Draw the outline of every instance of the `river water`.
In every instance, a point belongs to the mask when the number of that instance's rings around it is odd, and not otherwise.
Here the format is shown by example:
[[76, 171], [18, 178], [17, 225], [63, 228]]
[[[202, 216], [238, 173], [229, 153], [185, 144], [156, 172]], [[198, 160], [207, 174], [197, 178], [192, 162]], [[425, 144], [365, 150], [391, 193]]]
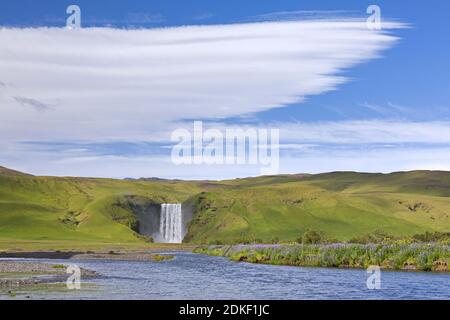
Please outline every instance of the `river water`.
[[60, 264], [74, 264], [96, 271], [105, 276], [101, 278], [81, 280], [81, 290], [68, 290], [64, 285], [36, 290], [14, 292], [14, 296], [2, 295], [0, 298], [15, 299], [27, 298], [36, 299], [450, 299], [450, 275], [435, 273], [381, 271], [381, 290], [369, 290], [365, 284], [369, 275], [364, 270], [291, 267], [232, 262], [225, 258], [181, 252], [162, 253], [176, 256], [173, 260], [158, 262], [126, 261], [91, 261], [28, 259], [12, 259], [16, 261], [39, 261]]

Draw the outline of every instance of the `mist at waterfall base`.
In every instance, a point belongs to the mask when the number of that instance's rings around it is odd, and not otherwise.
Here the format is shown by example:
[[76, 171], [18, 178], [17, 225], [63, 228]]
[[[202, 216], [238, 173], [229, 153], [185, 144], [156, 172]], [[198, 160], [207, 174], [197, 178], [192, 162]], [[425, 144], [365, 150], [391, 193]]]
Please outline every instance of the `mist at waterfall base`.
[[146, 208], [140, 212], [138, 212], [139, 222], [139, 233], [148, 236], [152, 237], [154, 242], [159, 243], [182, 243], [184, 237], [187, 231], [187, 225], [192, 216], [190, 208], [180, 203], [168, 204], [170, 203], [164, 203], [160, 205], [153, 205]]

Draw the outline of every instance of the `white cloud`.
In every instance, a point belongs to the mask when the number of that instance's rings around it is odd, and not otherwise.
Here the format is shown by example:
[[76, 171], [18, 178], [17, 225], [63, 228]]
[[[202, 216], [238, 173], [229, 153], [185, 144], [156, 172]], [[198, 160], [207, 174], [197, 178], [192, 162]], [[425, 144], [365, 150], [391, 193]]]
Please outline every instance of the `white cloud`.
[[387, 173], [397, 171], [424, 170], [443, 170], [450, 171], [450, 146], [426, 147], [401, 147], [397, 146], [396, 148], [356, 148], [344, 150], [320, 150], [295, 157], [285, 157], [281, 162], [281, 172], [286, 173], [297, 173], [301, 172], [310, 173], [318, 173], [334, 171], [382, 172]]
[[[426, 144], [450, 144], [450, 121], [418, 121], [414, 122], [410, 121], [388, 120], [349, 120], [344, 121], [304, 122], [274, 122], [262, 123], [255, 125], [243, 125], [225, 124], [217, 122], [211, 123], [203, 123], [203, 131], [212, 128], [221, 130], [241, 128], [245, 130], [250, 129], [280, 129], [280, 138], [284, 148], [301, 149], [309, 148], [323, 144], [399, 144], [403, 143]], [[185, 123], [183, 124], [178, 124], [178, 128], [193, 131], [193, 123]], [[175, 126], [172, 126], [167, 129], [172, 130]], [[162, 136], [169, 134], [165, 132]]]
[[[376, 172], [388, 172], [402, 170], [426, 169], [435, 170], [450, 170], [450, 122], [400, 122], [374, 121], [327, 122], [321, 123], [274, 123], [256, 128], [280, 128], [280, 173], [290, 173], [307, 172], [312, 173], [341, 170]], [[158, 146], [160, 152], [134, 153], [126, 152], [119, 154], [104, 147], [100, 153], [96, 147], [80, 146], [69, 144], [61, 146], [28, 144], [10, 144], [0, 143], [0, 164], [35, 174], [50, 175], [93, 176], [106, 177], [147, 177], [156, 176], [166, 178], [205, 179], [216, 179], [259, 175], [261, 167], [257, 165], [234, 165], [230, 166], [188, 165], [177, 166], [170, 162], [170, 149], [166, 145]], [[217, 123], [204, 126], [204, 131], [212, 127], [222, 130], [229, 128]], [[184, 124], [184, 128], [193, 131], [192, 125]]]
[[[193, 26], [161, 29], [125, 30], [102, 28], [82, 29], [77, 31], [55, 28], [15, 29], [0, 28], [0, 164], [37, 174], [118, 177], [156, 176], [170, 178], [225, 178], [260, 174], [258, 166], [175, 166], [170, 163], [170, 156], [159, 155], [108, 154], [85, 146], [101, 142], [168, 142], [172, 130], [181, 126], [191, 129], [191, 123], [182, 124], [183, 119], [218, 119], [246, 115], [302, 101], [308, 96], [320, 94], [335, 89], [347, 80], [342, 72], [356, 65], [378, 57], [397, 40], [388, 30], [404, 26], [396, 23], [383, 23], [384, 31], [367, 30], [365, 21], [341, 20], [289, 21], [207, 26]], [[364, 153], [353, 150], [327, 150], [323, 145], [424, 143], [450, 144], [450, 125], [444, 122], [358, 121], [315, 123], [272, 123], [258, 126], [281, 129], [281, 172], [315, 172], [335, 170], [387, 171], [402, 168], [447, 168], [450, 151], [446, 146], [436, 147], [431, 156], [428, 148], [367, 148]], [[46, 148], [41, 145], [21, 144], [24, 140], [50, 144], [56, 141], [68, 142], [67, 147]], [[213, 123], [216, 128], [224, 128], [222, 123]], [[293, 159], [289, 152], [301, 154]]]
[[[2, 117], [0, 136], [3, 141], [54, 141], [81, 140], [94, 142], [103, 140], [130, 141], [145, 141], [159, 139], [159, 134], [173, 122], [188, 118], [220, 118], [243, 115], [302, 101], [305, 96], [318, 94], [334, 89], [346, 80], [341, 72], [357, 64], [377, 57], [397, 39], [387, 32], [403, 25], [385, 22], [383, 31], [368, 30], [364, 21], [334, 21], [318, 20], [182, 27], [161, 29], [127, 30], [100, 28], [69, 30], [56, 28], [14, 29], [0, 28], [0, 81], [6, 85], [0, 87], [0, 110]], [[34, 106], [52, 106], [45, 113], [23, 107], [24, 101], [32, 101]]]
[[[365, 121], [346, 121], [314, 123], [290, 123], [279, 124], [281, 129], [281, 135], [285, 141], [299, 141], [303, 143], [344, 144], [407, 143], [444, 144], [450, 143], [450, 122], [445, 121], [441, 122], [437, 121], [421, 122], [392, 121], [382, 120], [367, 120]], [[272, 124], [272, 126], [277, 126], [277, 124]]]
[[[12, 168], [40, 175], [108, 177], [120, 178], [131, 177], [153, 177], [191, 179], [220, 179], [260, 175], [260, 167], [253, 165], [186, 165], [176, 166], [170, 162], [170, 157], [160, 156], [131, 156], [91, 155], [82, 152], [74, 155], [47, 153], [27, 150], [22, 153], [17, 151], [15, 159], [9, 158], [1, 164]], [[326, 149], [317, 149], [308, 151], [295, 156], [285, 156], [280, 159], [280, 173], [317, 173], [333, 171], [387, 172], [425, 169], [432, 170], [450, 170], [450, 146], [428, 147], [400, 147], [395, 148], [383, 147], [379, 148], [341, 149], [332, 150]], [[32, 154], [32, 162], [27, 158]]]

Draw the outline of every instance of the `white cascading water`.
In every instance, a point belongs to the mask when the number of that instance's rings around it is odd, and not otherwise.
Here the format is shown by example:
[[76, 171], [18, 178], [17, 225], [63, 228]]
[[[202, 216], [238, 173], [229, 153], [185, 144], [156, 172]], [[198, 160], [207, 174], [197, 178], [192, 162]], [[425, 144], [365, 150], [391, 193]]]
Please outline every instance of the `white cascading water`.
[[183, 239], [182, 230], [182, 213], [181, 204], [161, 204], [160, 225], [160, 230], [161, 242], [168, 243], [182, 243], [182, 237]]

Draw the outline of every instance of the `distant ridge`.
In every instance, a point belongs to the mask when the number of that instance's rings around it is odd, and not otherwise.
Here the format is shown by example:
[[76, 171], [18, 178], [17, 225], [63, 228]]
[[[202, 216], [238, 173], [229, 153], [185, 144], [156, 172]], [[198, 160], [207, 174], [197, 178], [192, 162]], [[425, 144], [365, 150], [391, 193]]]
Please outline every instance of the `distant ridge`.
[[0, 174], [3, 175], [8, 175], [25, 176], [31, 176], [33, 175], [28, 174], [18, 171], [1, 166], [0, 167]]

